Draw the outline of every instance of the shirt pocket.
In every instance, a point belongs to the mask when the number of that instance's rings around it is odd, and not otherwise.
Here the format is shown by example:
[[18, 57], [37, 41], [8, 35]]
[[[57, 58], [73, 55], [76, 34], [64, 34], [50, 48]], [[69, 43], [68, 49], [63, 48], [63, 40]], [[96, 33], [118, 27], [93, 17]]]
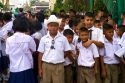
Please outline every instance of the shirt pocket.
[[57, 41], [56, 44], [55, 48], [58, 50], [64, 50], [64, 47], [62, 46], [64, 46], [62, 41]]

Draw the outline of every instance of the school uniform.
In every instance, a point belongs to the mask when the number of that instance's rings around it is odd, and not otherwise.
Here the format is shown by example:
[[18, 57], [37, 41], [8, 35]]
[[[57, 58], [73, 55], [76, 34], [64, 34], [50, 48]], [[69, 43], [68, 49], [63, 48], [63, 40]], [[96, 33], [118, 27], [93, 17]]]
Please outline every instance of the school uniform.
[[78, 70], [77, 83], [86, 83], [87, 80], [87, 83], [96, 83], [96, 80], [94, 68], [95, 60], [94, 59], [99, 57], [98, 51], [96, 45], [95, 44], [91, 44], [90, 47], [86, 48], [82, 45], [82, 42], [81, 42], [77, 44], [77, 47], [79, 51], [78, 62]]
[[[89, 29], [87, 30], [90, 30], [90, 39], [93, 40], [98, 41], [104, 43], [103, 30], [95, 27], [94, 26]], [[99, 63], [98, 67], [99, 65], [98, 70], [96, 77], [96, 79], [97, 83], [102, 83], [101, 72], [101, 66], [100, 61], [99, 59]], [[101, 55], [100, 52], [100, 48], [98, 48], [99, 55]]]
[[[125, 56], [125, 45], [124, 47], [125, 43], [125, 32], [122, 36], [121, 40], [120, 38], [118, 45], [119, 43], [120, 47], [115, 53], [116, 56], [120, 58], [123, 58], [124, 60]], [[125, 78], [124, 80], [125, 74], [125, 70], [124, 72], [125, 66], [122, 62], [120, 65], [120, 70], [119, 83], [125, 83]]]
[[[73, 76], [74, 72], [73, 71], [73, 67], [74, 65], [68, 57], [66, 57], [65, 60], [64, 64], [65, 74], [65, 83], [73, 83]], [[72, 53], [72, 56], [75, 60], [76, 55], [74, 54], [76, 54], [76, 50], [74, 45], [72, 44], [70, 44]]]
[[41, 83], [52, 83], [50, 82], [57, 83], [64, 83], [64, 60], [65, 62], [64, 56], [64, 52], [67, 51], [71, 50], [71, 48], [66, 38], [67, 37], [64, 37], [59, 31], [57, 34], [55, 37], [56, 38], [52, 38], [49, 33], [48, 31], [48, 34], [41, 38], [40, 43], [38, 49], [39, 52], [43, 53], [42, 59], [40, 60], [44, 61], [42, 63], [43, 79], [43, 82]]
[[100, 55], [104, 56], [103, 57], [104, 62], [106, 70], [106, 75], [107, 73], [105, 80], [104, 78], [104, 83], [118, 83], [119, 73], [119, 61], [115, 55], [115, 53], [119, 48], [119, 46], [117, 40], [116, 41], [114, 37], [113, 40], [112, 44], [111, 42], [110, 42], [105, 38], [104, 41], [104, 47], [102, 52], [104, 53]]
[[6, 46], [6, 54], [10, 55], [9, 56], [10, 62], [10, 72], [9, 83], [34, 83], [34, 77], [32, 69], [33, 69], [33, 63], [32, 52], [36, 51], [36, 46], [35, 42], [31, 36], [27, 35], [24, 33], [16, 32], [14, 35], [8, 38], [7, 37]]

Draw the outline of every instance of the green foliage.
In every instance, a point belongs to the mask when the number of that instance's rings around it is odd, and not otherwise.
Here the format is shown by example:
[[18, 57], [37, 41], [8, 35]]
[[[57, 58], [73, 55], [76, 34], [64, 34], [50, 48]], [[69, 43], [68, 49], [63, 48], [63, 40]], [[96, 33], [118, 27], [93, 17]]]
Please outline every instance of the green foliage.
[[2, 2], [0, 2], [0, 8], [4, 8], [4, 4], [3, 6]]
[[73, 9], [77, 11], [78, 12], [80, 12], [84, 10], [85, 8], [84, 0], [65, 0], [64, 4], [63, 5], [63, 9], [65, 9], [67, 11], [71, 9]]
[[58, 12], [57, 13], [62, 9], [66, 10], [64, 11], [70, 11], [68, 10], [73, 9], [78, 12], [88, 11], [92, 11], [97, 12], [99, 10], [103, 10], [107, 12], [107, 9], [104, 3], [103, 4], [103, 0], [65, 0], [64, 4], [63, 2], [62, 4], [62, 0], [57, 0], [57, 1], [54, 8], [54, 12]]
[[94, 8], [93, 9], [95, 13], [99, 10], [104, 10], [107, 14], [108, 12], [106, 5], [103, 3], [103, 0], [96, 0], [95, 5], [94, 3]]
[[54, 8], [54, 12], [58, 12], [57, 13], [61, 10], [63, 5], [61, 0], [57, 0], [55, 5]]
[[31, 0], [30, 3], [31, 7], [35, 2], [35, 0]]

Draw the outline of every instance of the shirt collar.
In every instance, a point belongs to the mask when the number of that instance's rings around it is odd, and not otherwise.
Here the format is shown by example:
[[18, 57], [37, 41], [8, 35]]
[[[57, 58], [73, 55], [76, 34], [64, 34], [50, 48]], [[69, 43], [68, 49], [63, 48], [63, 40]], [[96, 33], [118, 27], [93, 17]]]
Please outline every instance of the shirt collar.
[[[58, 31], [58, 32], [54, 39], [55, 39], [63, 35]], [[46, 37], [49, 38], [53, 39], [50, 35], [49, 32], [49, 30]]]

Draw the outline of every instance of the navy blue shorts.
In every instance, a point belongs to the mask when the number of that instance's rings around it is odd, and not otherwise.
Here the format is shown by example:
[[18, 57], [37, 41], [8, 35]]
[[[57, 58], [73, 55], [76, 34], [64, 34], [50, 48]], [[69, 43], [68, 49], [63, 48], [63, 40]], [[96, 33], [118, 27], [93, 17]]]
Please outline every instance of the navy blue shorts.
[[16, 72], [10, 72], [9, 81], [9, 83], [35, 83], [33, 72], [33, 70], [31, 69], [23, 71], [19, 72], [14, 73]]

